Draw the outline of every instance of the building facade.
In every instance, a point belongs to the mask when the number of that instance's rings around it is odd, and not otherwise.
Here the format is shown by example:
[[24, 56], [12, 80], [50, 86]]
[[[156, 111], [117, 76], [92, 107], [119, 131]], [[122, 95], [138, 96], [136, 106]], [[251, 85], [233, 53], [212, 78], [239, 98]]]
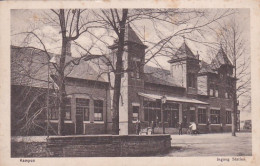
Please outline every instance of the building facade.
[[[150, 127], [152, 122], [157, 124], [158, 133], [162, 132], [162, 122], [165, 121], [166, 132], [171, 133], [175, 133], [181, 121], [184, 128], [187, 128], [191, 122], [195, 122], [198, 126], [200, 133], [217, 132], [226, 132], [231, 131], [231, 115], [233, 111], [233, 103], [230, 90], [235, 81], [232, 76], [233, 74], [233, 66], [221, 47], [220, 50], [214, 59], [209, 64], [199, 59], [199, 54], [195, 55], [188, 46], [185, 41], [168, 62], [171, 66], [170, 70], [166, 70], [149, 66], [145, 64], [145, 49], [147, 48], [128, 24], [126, 31], [126, 35], [125, 50], [123, 56], [123, 69], [128, 72], [122, 73], [121, 94], [119, 108], [119, 120], [120, 134], [124, 135], [136, 133], [136, 121], [140, 120], [142, 128]], [[98, 67], [96, 67], [97, 62], [92, 64], [84, 61], [72, 67], [69, 71], [66, 78], [66, 103], [65, 126], [66, 134], [108, 134], [112, 133], [112, 112], [113, 80], [113, 74], [109, 75], [101, 76], [102, 70], [109, 70], [110, 66], [102, 60], [99, 60]], [[27, 131], [27, 135], [39, 135], [46, 134], [46, 126], [47, 122], [46, 117], [46, 105], [29, 106], [32, 100], [42, 103], [46, 100], [46, 82], [53, 85], [50, 91], [55, 97], [55, 84], [48, 81], [48, 75], [50, 80], [54, 75], [52, 67], [43, 66], [39, 67], [38, 59], [43, 62], [48, 60], [40, 58], [43, 54], [39, 49], [37, 54], [28, 48], [11, 47], [12, 71], [11, 99], [12, 135], [24, 135], [26, 132], [21, 132], [21, 126], [26, 126], [25, 112], [36, 112], [32, 109], [42, 110], [37, 122], [36, 129], [43, 132], [32, 132]], [[20, 75], [24, 72], [19, 67], [17, 57], [25, 59], [32, 62], [32, 70], [37, 70], [33, 73], [38, 79], [37, 81], [29, 79], [23, 82]], [[50, 108], [48, 133], [54, 134], [57, 129], [58, 117], [57, 110], [54, 103], [50, 102]], [[113, 64], [116, 62], [115, 54], [116, 50], [116, 42], [109, 48], [111, 53], [109, 57]], [[21, 98], [26, 91], [26, 89], [30, 95], [21, 107]], [[43, 94], [40, 98], [34, 99], [35, 92], [40, 93], [42, 89]], [[167, 102], [162, 102], [163, 97]], [[49, 94], [47, 98], [52, 98]]]

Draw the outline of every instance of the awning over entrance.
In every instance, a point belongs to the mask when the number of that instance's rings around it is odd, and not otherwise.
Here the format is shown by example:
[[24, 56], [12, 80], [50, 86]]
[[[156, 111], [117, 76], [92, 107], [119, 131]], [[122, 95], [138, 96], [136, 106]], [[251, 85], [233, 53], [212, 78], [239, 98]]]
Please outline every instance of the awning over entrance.
[[[178, 102], [185, 103], [191, 103], [196, 104], [209, 105], [209, 103], [203, 102], [198, 100], [185, 97], [179, 97], [169, 96], [165, 95], [166, 99], [166, 101]], [[139, 95], [146, 98], [153, 100], [159, 100], [164, 96], [160, 95], [151, 94], [143, 93], [139, 92], [138, 95]]]

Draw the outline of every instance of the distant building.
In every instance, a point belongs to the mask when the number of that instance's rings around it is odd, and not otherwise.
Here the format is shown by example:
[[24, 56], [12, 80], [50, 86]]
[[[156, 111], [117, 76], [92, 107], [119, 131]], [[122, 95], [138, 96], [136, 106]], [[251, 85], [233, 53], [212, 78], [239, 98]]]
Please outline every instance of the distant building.
[[[231, 116], [233, 109], [233, 102], [231, 98], [230, 89], [234, 83], [233, 72], [233, 67], [227, 56], [221, 47], [216, 56], [210, 64], [200, 60], [198, 55], [194, 55], [193, 53], [185, 42], [182, 45], [169, 61], [171, 67], [170, 71], [145, 65], [144, 66], [145, 51], [146, 47], [128, 24], [126, 31], [125, 51], [123, 55], [123, 68], [129, 72], [122, 73], [122, 78], [119, 119], [120, 134], [135, 134], [135, 123], [140, 119], [142, 127], [149, 127], [153, 120], [160, 129], [162, 126], [162, 118], [164, 118], [166, 128], [178, 128], [179, 121], [183, 123], [184, 128], [188, 126], [191, 121], [197, 124], [200, 131], [205, 133], [210, 132], [231, 131]], [[83, 60], [77, 65], [73, 65], [66, 70], [66, 103], [65, 126], [66, 134], [108, 134], [112, 132], [112, 101], [113, 89], [111, 89], [109, 80], [113, 78], [113, 74], [105, 74], [102, 72], [110, 70], [110, 66], [106, 59], [101, 58], [91, 63]], [[46, 134], [47, 115], [46, 112], [46, 90], [48, 86], [48, 65], [47, 57], [43, 51], [35, 49], [11, 46], [11, 113], [12, 121], [11, 123], [12, 135], [41, 135]], [[50, 101], [49, 105], [50, 111], [49, 117], [51, 126], [49, 128], [50, 133], [54, 135], [57, 130], [58, 112], [55, 103], [55, 92], [57, 88], [51, 79], [55, 79], [55, 71], [52, 65], [50, 65], [49, 72], [49, 76]], [[111, 63], [116, 63], [116, 40], [113, 46], [108, 47], [111, 51], [110, 57]], [[32, 125], [30, 122], [30, 116], [38, 111], [39, 114]], [[166, 97], [166, 102], [163, 106], [163, 113], [161, 102], [162, 97]], [[67, 61], [73, 60], [72, 56], [68, 56]], [[29, 131], [25, 129], [24, 126], [33, 129]], [[50, 54], [51, 57], [59, 55]]]

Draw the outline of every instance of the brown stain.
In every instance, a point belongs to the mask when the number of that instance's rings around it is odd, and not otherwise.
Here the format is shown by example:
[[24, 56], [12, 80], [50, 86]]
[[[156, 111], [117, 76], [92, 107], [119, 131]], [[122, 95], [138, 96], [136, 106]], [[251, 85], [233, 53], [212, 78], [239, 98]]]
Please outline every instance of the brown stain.
[[173, 8], [178, 8], [179, 4], [180, 4], [180, 0], [154, 0], [155, 3], [161, 2], [160, 1], [165, 2], [169, 5], [166, 6]]
[[110, 0], [103, 0], [103, 2], [111, 3], [110, 2], [112, 1]]
[[85, 2], [81, 2], [81, 5], [84, 6], [85, 6]]
[[180, 3], [180, 1], [178, 0], [165, 0], [168, 1], [169, 6], [173, 8], [178, 8], [178, 7]]
[[39, 19], [38, 15], [34, 14], [33, 16], [33, 20], [36, 21], [40, 20]]

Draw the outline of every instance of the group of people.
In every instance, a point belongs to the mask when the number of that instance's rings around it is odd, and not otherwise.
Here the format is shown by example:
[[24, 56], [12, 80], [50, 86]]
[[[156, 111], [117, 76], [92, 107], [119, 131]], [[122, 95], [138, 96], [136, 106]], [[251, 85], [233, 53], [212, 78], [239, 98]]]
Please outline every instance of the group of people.
[[[189, 126], [189, 133], [192, 134], [197, 134], [199, 133], [197, 128], [197, 124], [195, 122], [191, 122]], [[136, 134], [139, 135], [140, 135], [141, 131], [141, 122], [138, 120], [136, 123]], [[158, 124], [154, 121], [152, 121], [151, 124], [151, 128], [147, 128], [147, 132], [148, 134], [148, 129], [152, 129], [151, 130], [150, 134], [154, 134], [154, 130], [157, 125]], [[179, 122], [178, 127], [179, 131], [179, 135], [182, 135], [183, 123], [181, 122]]]
[[[136, 134], [139, 135], [140, 135], [141, 129], [141, 122], [138, 120], [136, 123]], [[156, 126], [157, 126], [155, 121], [152, 121], [151, 124], [151, 134], [154, 134], [154, 130]], [[147, 132], [148, 134], [148, 131]]]

